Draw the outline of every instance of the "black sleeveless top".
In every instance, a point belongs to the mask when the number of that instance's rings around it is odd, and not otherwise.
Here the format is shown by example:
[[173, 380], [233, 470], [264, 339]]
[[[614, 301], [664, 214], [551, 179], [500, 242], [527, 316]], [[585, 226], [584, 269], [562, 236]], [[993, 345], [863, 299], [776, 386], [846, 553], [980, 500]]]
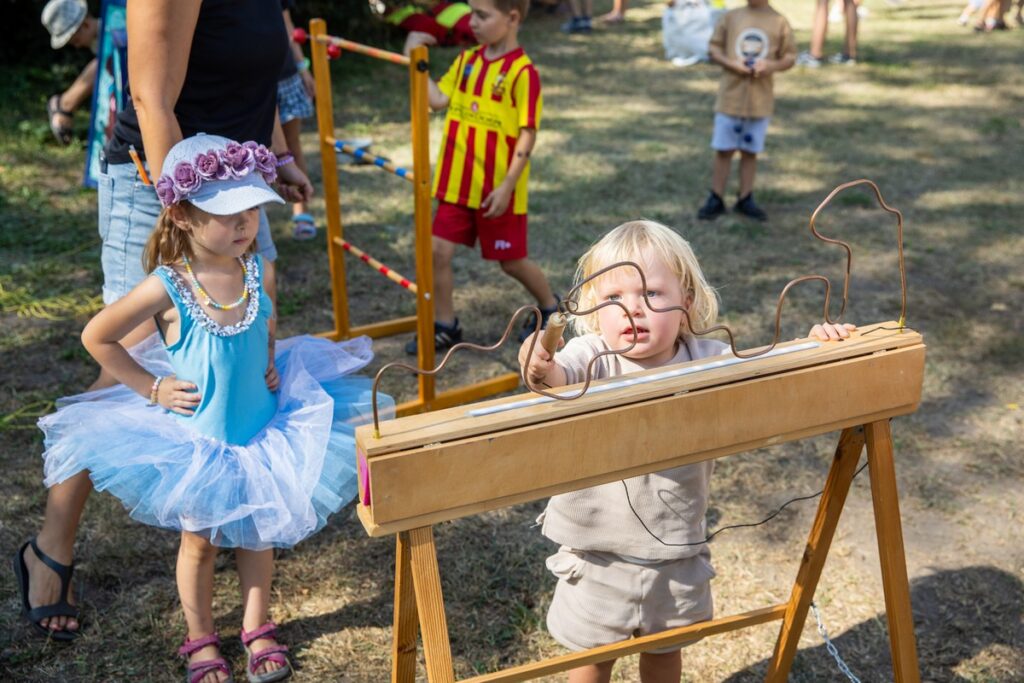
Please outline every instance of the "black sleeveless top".
[[[221, 135], [240, 142], [250, 140], [270, 146], [277, 101], [277, 85], [285, 60], [291, 58], [282, 12], [281, 0], [202, 0], [189, 56], [186, 76], [174, 112], [185, 138], [200, 133]], [[128, 146], [133, 145], [141, 156], [145, 156], [137, 115], [128, 91], [127, 107], [118, 114], [106, 152], [108, 163], [129, 163]], [[160, 169], [151, 169], [151, 173], [159, 175]]]

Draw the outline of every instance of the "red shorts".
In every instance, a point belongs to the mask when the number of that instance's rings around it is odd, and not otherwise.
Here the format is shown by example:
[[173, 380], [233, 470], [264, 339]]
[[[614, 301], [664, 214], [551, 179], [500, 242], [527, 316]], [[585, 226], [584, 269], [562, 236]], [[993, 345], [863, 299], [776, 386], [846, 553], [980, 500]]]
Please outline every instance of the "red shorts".
[[408, 32], [416, 31], [430, 34], [438, 41], [438, 45], [445, 47], [464, 45], [476, 45], [477, 41], [469, 25], [471, 15], [468, 13], [460, 18], [450, 30], [436, 21], [436, 16], [452, 3], [440, 2], [431, 10], [410, 15], [400, 23], [399, 27]]
[[511, 201], [506, 213], [496, 218], [484, 218], [485, 209], [471, 209], [464, 206], [441, 201], [435, 214], [432, 231], [433, 235], [452, 242], [472, 247], [479, 238], [482, 257], [489, 260], [505, 261], [526, 258], [528, 254], [527, 247], [527, 214], [514, 215]]

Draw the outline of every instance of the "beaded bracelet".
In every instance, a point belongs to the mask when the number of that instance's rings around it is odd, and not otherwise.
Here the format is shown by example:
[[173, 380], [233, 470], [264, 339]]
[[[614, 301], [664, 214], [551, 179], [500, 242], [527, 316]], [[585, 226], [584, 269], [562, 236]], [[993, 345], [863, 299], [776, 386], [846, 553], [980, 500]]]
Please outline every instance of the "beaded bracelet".
[[279, 168], [288, 164], [294, 162], [294, 156], [290, 153], [285, 153], [277, 158], [276, 167]]
[[157, 376], [154, 381], [151, 388], [148, 405], [153, 406], [158, 404], [157, 396], [160, 385], [165, 378], [161, 376]]
[[303, 71], [308, 71], [310, 67], [310, 59], [305, 57], [301, 60], [297, 60], [296, 63], [297, 68]]

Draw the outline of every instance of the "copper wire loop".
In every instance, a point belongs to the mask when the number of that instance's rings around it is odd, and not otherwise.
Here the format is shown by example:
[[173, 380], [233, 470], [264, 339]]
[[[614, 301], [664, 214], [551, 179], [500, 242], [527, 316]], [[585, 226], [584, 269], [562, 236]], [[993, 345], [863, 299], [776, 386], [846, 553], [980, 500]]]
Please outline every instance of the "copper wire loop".
[[[792, 288], [805, 282], [818, 281], [824, 284], [823, 320], [831, 324], [838, 323], [846, 311], [852, 265], [852, 250], [849, 244], [841, 240], [824, 236], [817, 229], [816, 222], [820, 213], [840, 192], [861, 185], [869, 186], [882, 209], [896, 217], [898, 258], [901, 286], [901, 307], [898, 330], [903, 330], [906, 318], [907, 286], [903, 247], [903, 214], [885, 202], [877, 185], [869, 179], [860, 179], [842, 184], [833, 189], [811, 214], [809, 225], [812, 235], [820, 241], [841, 246], [847, 254], [840, 311], [833, 320], [830, 314], [832, 282], [824, 275], [804, 275], [789, 281], [782, 290], [776, 303], [773, 341], [756, 351], [742, 352], [737, 349], [735, 335], [728, 326], [720, 324], [704, 329], [695, 329], [687, 310], [684, 306], [654, 307], [648, 298], [646, 277], [641, 267], [633, 261], [621, 261], [602, 268], [574, 286], [563, 301], [558, 302], [558, 310], [564, 314], [579, 316], [588, 315], [608, 306], [618, 306], [625, 312], [633, 332], [633, 341], [625, 348], [600, 352], [592, 358], [588, 364], [582, 388], [574, 394], [555, 393], [533, 385], [524, 371], [519, 372], [525, 384], [532, 392], [557, 400], [575, 400], [584, 395], [592, 384], [594, 364], [603, 356], [626, 354], [636, 346], [638, 335], [635, 321], [626, 306], [618, 301], [607, 301], [585, 310], [578, 309], [578, 295], [584, 285], [615, 269], [624, 267], [635, 269], [641, 280], [644, 301], [649, 311], [656, 313], [679, 311], [686, 317], [687, 327], [694, 336], [702, 336], [723, 330], [727, 336], [731, 352], [738, 358], [749, 359], [768, 353], [778, 345], [781, 334], [781, 317], [785, 298]], [[539, 337], [541, 316], [538, 306], [527, 305], [519, 308], [512, 316], [500, 340], [489, 347], [465, 342], [454, 345], [433, 370], [423, 370], [402, 362], [392, 362], [382, 367], [376, 375], [373, 387], [373, 406], [374, 434], [379, 436], [379, 420], [377, 400], [378, 387], [382, 374], [390, 368], [399, 367], [418, 375], [433, 375], [441, 371], [455, 352], [464, 349], [492, 352], [501, 347], [508, 339], [516, 321], [524, 312], [531, 311], [535, 316], [535, 332], [531, 335], [522, 368], [529, 367]]]

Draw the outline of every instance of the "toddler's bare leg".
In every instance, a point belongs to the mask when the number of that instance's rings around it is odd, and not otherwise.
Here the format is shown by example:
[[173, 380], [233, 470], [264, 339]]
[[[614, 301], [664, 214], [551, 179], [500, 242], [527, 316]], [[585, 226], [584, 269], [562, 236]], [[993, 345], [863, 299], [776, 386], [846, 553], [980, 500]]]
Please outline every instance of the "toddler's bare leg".
[[645, 653], [640, 654], [639, 668], [642, 683], [679, 683], [681, 676], [681, 660], [680, 651], [661, 654]]
[[615, 662], [615, 660], [585, 666], [570, 670], [569, 674], [568, 683], [609, 683]]

